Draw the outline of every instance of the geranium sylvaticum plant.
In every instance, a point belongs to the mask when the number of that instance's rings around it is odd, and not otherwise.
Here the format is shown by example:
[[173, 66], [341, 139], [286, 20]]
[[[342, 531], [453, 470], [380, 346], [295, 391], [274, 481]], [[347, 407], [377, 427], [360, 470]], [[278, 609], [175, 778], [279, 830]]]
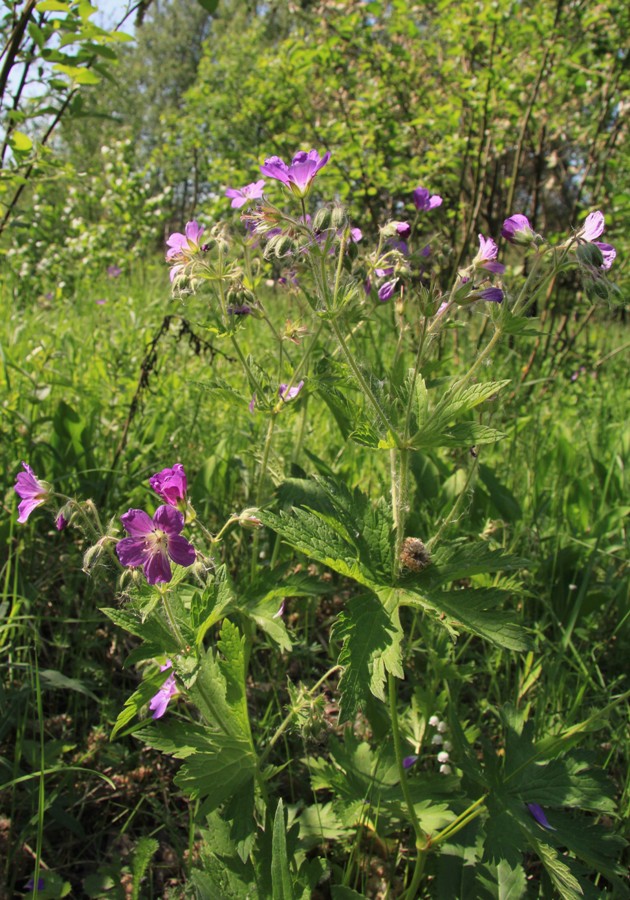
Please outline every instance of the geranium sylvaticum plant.
[[[313, 847], [344, 842], [357, 826], [385, 836], [391, 848], [396, 895], [411, 900], [423, 895], [423, 880], [440, 876], [435, 861], [443, 845], [465, 843], [488, 877], [497, 870], [496, 821], [506, 828], [515, 854], [536, 853], [556, 884], [566, 874], [554, 846], [569, 846], [578, 857], [581, 849], [564, 831], [558, 791], [547, 791], [546, 774], [563, 783], [575, 809], [590, 803], [584, 768], [574, 765], [562, 739], [537, 741], [525, 713], [506, 707], [500, 727], [516, 763], [484, 760], [472, 750], [457, 697], [445, 690], [430, 701], [415, 682], [407, 655], [409, 630], [418, 629], [428, 643], [468, 635], [518, 654], [530, 646], [516, 613], [520, 559], [478, 542], [459, 541], [454, 530], [486, 447], [503, 439], [492, 420], [507, 380], [482, 378], [498, 342], [508, 335], [517, 343], [532, 325], [527, 312], [560, 271], [574, 267], [598, 296], [606, 291], [615, 248], [601, 242], [605, 216], [598, 210], [556, 243], [535, 232], [525, 214], [515, 212], [496, 235], [479, 234], [477, 254], [459, 268], [447, 289], [440, 287], [440, 219], [449, 202], [425, 187], [411, 187], [405, 203], [409, 216], [383, 223], [372, 242], [337, 203], [321, 203], [330, 152], [298, 150], [289, 161], [269, 156], [245, 187], [226, 187], [226, 222], [189, 222], [167, 239], [166, 260], [176, 301], [192, 305], [213, 334], [227, 343], [239, 368], [230, 387], [231, 416], [263, 433], [246, 509], [226, 511], [224, 525], [214, 534], [198, 518], [188, 496], [188, 462], [164, 458], [148, 482], [146, 509], [130, 508], [104, 529], [92, 502], [61, 496], [25, 463], [16, 480], [20, 522], [47, 506], [63, 524], [81, 526], [92, 539], [83, 564], [90, 573], [105, 559], [117, 567], [127, 603], [104, 612], [140, 641], [131, 661], [142, 668], [143, 680], [117, 719], [114, 734], [131, 727], [144, 742], [182, 760], [175, 784], [199, 802], [207, 823], [231, 835], [240, 879], [256, 886], [257, 896], [308, 897], [319, 883], [338, 877], [329, 848], [314, 864]], [[322, 595], [322, 570], [344, 578], [348, 598], [332, 624], [333, 665], [310, 685], [290, 685], [282, 719], [272, 728], [260, 726], [250, 694], [249, 672], [262, 636], [277, 655], [291, 653], [292, 637], [285, 619], [285, 597]], [[333, 419], [347, 449], [371, 454], [390, 482], [382, 496], [372, 497], [340, 476], [333, 459], [319, 460], [316, 478], [298, 478], [287, 465], [284, 489], [274, 446], [278, 433], [294, 426], [291, 462], [309, 468], [305, 445], [311, 407]], [[465, 484], [445, 515], [414, 534], [412, 471], [416, 455], [444, 449], [465, 459]], [[323, 686], [336, 700], [335, 736], [301, 771], [310, 775], [310, 799], [285, 812], [282, 771], [296, 764], [286, 734], [310, 735], [322, 723]], [[436, 352], [457, 326], [473, 327], [483, 321], [479, 351], [469, 366], [432, 379]], [[269, 283], [298, 299], [284, 327], [269, 309]], [[263, 329], [275, 350], [275, 363], [246, 351]], [[378, 371], [364, 346], [368, 328], [382, 346]], [[228, 566], [225, 539], [239, 529], [239, 557]], [[364, 793], [352, 795], [360, 771]], [[513, 853], [509, 871], [524, 871]]]

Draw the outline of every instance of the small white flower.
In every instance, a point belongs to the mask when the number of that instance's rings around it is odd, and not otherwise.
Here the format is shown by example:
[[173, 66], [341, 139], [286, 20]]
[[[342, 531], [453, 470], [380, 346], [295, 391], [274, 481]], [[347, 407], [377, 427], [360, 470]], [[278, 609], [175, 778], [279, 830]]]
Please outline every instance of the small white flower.
[[451, 766], [445, 763], [440, 766], [439, 770], [441, 774], [448, 775], [452, 773], [452, 769]]
[[439, 734], [434, 734], [431, 740], [432, 745], [440, 745], [443, 743], [443, 739], [441, 735]]
[[444, 741], [443, 746], [444, 750], [448, 752], [452, 751], [452, 745], [450, 741]]
[[447, 732], [448, 728], [447, 724], [443, 721], [439, 721], [436, 727], [438, 732], [442, 733]]
[[444, 751], [438, 753], [437, 758], [438, 762], [442, 763], [446, 763], [449, 762], [450, 758], [449, 753]]
[[439, 723], [439, 719], [437, 715], [432, 715], [429, 720], [429, 725], [432, 727], [437, 727]]

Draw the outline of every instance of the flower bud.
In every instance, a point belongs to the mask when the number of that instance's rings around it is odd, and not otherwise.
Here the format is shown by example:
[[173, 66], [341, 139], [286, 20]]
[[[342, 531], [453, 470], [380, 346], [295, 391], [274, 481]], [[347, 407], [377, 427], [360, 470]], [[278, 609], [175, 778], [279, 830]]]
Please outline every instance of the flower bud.
[[331, 227], [336, 230], [345, 228], [348, 224], [348, 217], [345, 208], [341, 206], [335, 206], [331, 211]]
[[257, 516], [258, 509], [254, 507], [250, 508], [247, 508], [239, 514], [238, 519], [239, 524], [243, 527], [249, 527], [256, 528], [262, 526], [262, 522]]
[[293, 242], [289, 236], [285, 234], [278, 234], [271, 238], [268, 242], [265, 248], [264, 253], [265, 258], [270, 259], [273, 255], [277, 258], [282, 258], [291, 254], [294, 248]]
[[576, 252], [577, 259], [582, 263], [597, 268], [601, 268], [604, 262], [604, 258], [600, 248], [593, 243], [587, 243], [578, 245]]
[[313, 220], [313, 229], [317, 232], [321, 232], [327, 230], [331, 227], [332, 215], [330, 208], [326, 207], [322, 207], [317, 212]]

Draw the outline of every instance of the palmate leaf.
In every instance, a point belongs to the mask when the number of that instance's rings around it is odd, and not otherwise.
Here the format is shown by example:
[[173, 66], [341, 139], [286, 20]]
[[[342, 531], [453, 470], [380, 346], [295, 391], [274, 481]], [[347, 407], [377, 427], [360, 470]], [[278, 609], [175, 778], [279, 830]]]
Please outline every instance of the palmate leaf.
[[555, 848], [542, 841], [535, 841], [534, 846], [537, 854], [541, 860], [553, 884], [562, 900], [582, 900], [584, 893], [577, 878], [573, 875], [568, 865], [560, 859]]
[[190, 798], [203, 800], [206, 811], [213, 810], [230, 798], [254, 778], [256, 767], [256, 760], [249, 741], [243, 737], [236, 737], [222, 733], [212, 735], [212, 749], [197, 752], [187, 758], [175, 778], [175, 782]]
[[237, 721], [243, 735], [249, 735], [250, 731], [245, 682], [246, 677], [245, 646], [245, 639], [240, 633], [236, 626], [226, 619], [223, 624], [218, 644], [218, 648], [222, 656], [219, 660], [219, 666], [225, 680], [226, 688], [225, 699], [230, 711], [231, 719]]
[[357, 548], [339, 532], [338, 523], [331, 518], [309, 510], [296, 509], [290, 514], [282, 512], [278, 515], [266, 510], [260, 511], [259, 516], [263, 523], [271, 528], [295, 549], [318, 561], [342, 575], [351, 578], [368, 587], [373, 587], [374, 577], [371, 572], [362, 565]]
[[173, 636], [166, 623], [156, 611], [145, 617], [140, 611], [131, 609], [121, 610], [110, 608], [100, 608], [102, 612], [117, 625], [135, 636], [149, 642], [160, 648], [160, 653], [177, 653], [180, 649], [179, 644]]
[[379, 594], [384, 601], [389, 595], [396, 594], [400, 604], [431, 611], [438, 616], [442, 624], [455, 636], [462, 631], [474, 634], [504, 648], [522, 652], [530, 648], [530, 641], [523, 628], [512, 621], [513, 615], [509, 610], [496, 610], [496, 606], [512, 597], [508, 592], [494, 588], [471, 588], [455, 591], [426, 590], [418, 591], [391, 588], [381, 590]]
[[353, 718], [366, 700], [369, 692], [381, 700], [385, 700], [385, 680], [388, 672], [399, 678], [403, 678], [401, 643], [403, 635], [396, 606], [389, 610], [372, 594], [364, 594], [352, 598], [339, 616], [333, 628], [333, 639], [341, 641], [342, 647], [339, 657], [339, 663], [344, 669], [339, 686], [341, 696], [339, 717], [340, 723]]
[[523, 867], [519, 864], [512, 866], [505, 860], [501, 860], [496, 866], [490, 865], [480, 867], [477, 873], [477, 887], [479, 900], [490, 898], [498, 900], [519, 900], [526, 896], [527, 880]]
[[[459, 446], [471, 443], [484, 443], [498, 440], [502, 435], [492, 429], [472, 423], [464, 423], [448, 427], [455, 417], [472, 409], [499, 392], [509, 381], [505, 381], [475, 384], [446, 392], [432, 411], [425, 406], [424, 417], [418, 420], [418, 431], [411, 437], [411, 445], [416, 449], [444, 446]], [[415, 405], [419, 411], [423, 408], [420, 401]]]

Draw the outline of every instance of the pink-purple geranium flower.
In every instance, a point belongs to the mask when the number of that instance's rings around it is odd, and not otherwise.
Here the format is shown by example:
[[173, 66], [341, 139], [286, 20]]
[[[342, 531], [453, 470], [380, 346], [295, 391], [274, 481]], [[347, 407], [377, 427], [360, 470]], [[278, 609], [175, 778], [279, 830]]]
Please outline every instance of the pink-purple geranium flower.
[[149, 480], [149, 484], [158, 495], [171, 506], [178, 507], [181, 502], [186, 502], [187, 482], [186, 474], [182, 464], [177, 463], [171, 468], [165, 468], [152, 476]]
[[278, 391], [280, 398], [287, 402], [298, 396], [304, 384], [302, 379], [297, 385], [290, 387], [286, 384], [280, 384]]
[[35, 475], [31, 467], [26, 463], [22, 461], [22, 465], [25, 471], [18, 474], [16, 479], [15, 490], [22, 502], [18, 505], [18, 523], [25, 523], [33, 510], [46, 502], [49, 497], [50, 493], [49, 487], [38, 479]]
[[122, 269], [117, 265], [113, 264], [113, 265], [108, 266], [106, 271], [109, 278], [114, 279], [119, 277], [122, 273]]
[[607, 270], [611, 268], [613, 262], [616, 257], [616, 250], [612, 245], [594, 240], [594, 245], [599, 248], [603, 258], [603, 262], [600, 268]]
[[492, 302], [501, 303], [504, 297], [503, 291], [499, 288], [495, 287], [488, 287], [478, 292], [476, 296], [480, 299]]
[[497, 246], [494, 240], [490, 238], [486, 238], [481, 234], [478, 235], [480, 245], [479, 250], [473, 261], [473, 266], [479, 268], [483, 268], [488, 271], [501, 274], [506, 270], [503, 264], [496, 262], [498, 250]]
[[[165, 713], [168, 705], [171, 699], [177, 692], [177, 688], [174, 673], [171, 672], [158, 691], [149, 702], [149, 707], [153, 712], [152, 718], [155, 719], [161, 718]], [[170, 659], [167, 659], [165, 664], [160, 666], [160, 671], [166, 671], [172, 668], [172, 663]]]
[[121, 517], [123, 525], [130, 536], [119, 541], [116, 547], [118, 558], [123, 565], [133, 567], [142, 566], [149, 584], [168, 583], [172, 578], [170, 560], [185, 567], [193, 564], [196, 556], [194, 548], [181, 534], [184, 526], [184, 515], [172, 506], [162, 505], [156, 511], [152, 519], [144, 510], [131, 509]]
[[519, 244], [528, 244], [532, 242], [536, 236], [526, 216], [519, 214], [514, 214], [504, 221], [501, 232], [502, 236], [512, 243]]
[[232, 208], [240, 208], [250, 201], [262, 198], [265, 184], [264, 178], [255, 182], [251, 183], [240, 189], [229, 188], [225, 191], [225, 195], [232, 200], [231, 205]]
[[395, 292], [398, 279], [394, 279], [386, 282], [378, 289], [378, 297], [379, 301], [384, 302], [388, 301], [393, 296]]
[[170, 235], [166, 242], [168, 248], [166, 256], [166, 261], [178, 263], [172, 267], [170, 273], [170, 278], [173, 282], [177, 275], [183, 271], [186, 263], [190, 261], [200, 248], [199, 239], [204, 230], [203, 226], [193, 220], [186, 224], [184, 234], [177, 232]]
[[307, 151], [301, 151], [296, 154], [289, 166], [280, 158], [276, 156], [269, 157], [260, 168], [261, 173], [266, 176], [280, 181], [295, 194], [300, 197], [305, 197], [316, 174], [328, 163], [331, 154], [327, 151], [321, 159], [317, 150]]
[[598, 210], [588, 215], [582, 227], [578, 233], [577, 237], [583, 241], [588, 242], [594, 242], [596, 238], [600, 237], [604, 230], [605, 224], [605, 219], [603, 213]]
[[604, 260], [599, 268], [606, 270], [610, 269], [616, 256], [616, 251], [614, 246], [595, 240], [603, 234], [605, 223], [605, 219], [603, 214], [600, 210], [591, 213], [587, 216], [583, 225], [576, 235], [578, 241], [594, 244], [600, 251]]
[[431, 195], [428, 189], [422, 187], [418, 187], [413, 192], [413, 202], [417, 209], [421, 211], [427, 211], [438, 207], [442, 205], [443, 201], [442, 197], [438, 195]]

